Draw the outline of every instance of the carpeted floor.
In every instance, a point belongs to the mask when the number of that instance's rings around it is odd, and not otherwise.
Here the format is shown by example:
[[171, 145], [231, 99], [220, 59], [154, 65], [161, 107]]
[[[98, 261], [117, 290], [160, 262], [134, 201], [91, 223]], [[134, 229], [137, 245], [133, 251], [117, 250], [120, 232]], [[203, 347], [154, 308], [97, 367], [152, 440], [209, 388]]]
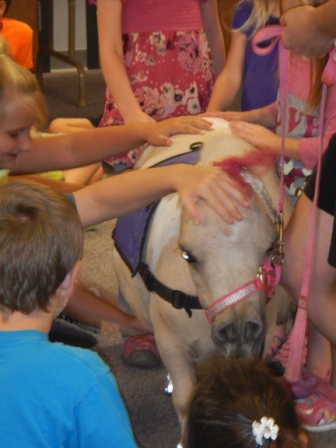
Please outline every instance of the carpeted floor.
[[71, 70], [57, 71], [50, 73], [43, 74], [43, 84], [42, 89], [47, 99], [50, 119], [61, 117], [83, 117], [91, 119], [96, 119], [102, 115], [105, 98], [105, 83], [100, 69], [95, 70], [86, 70], [86, 88], [87, 108], [78, 108], [79, 82], [76, 70]]

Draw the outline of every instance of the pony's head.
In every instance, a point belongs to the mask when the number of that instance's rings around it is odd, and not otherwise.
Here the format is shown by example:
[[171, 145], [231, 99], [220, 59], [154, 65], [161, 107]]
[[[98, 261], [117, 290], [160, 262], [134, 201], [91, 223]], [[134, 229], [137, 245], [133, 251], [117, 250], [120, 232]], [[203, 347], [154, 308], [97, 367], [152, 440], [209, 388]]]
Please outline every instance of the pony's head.
[[[234, 179], [244, 190], [249, 189], [251, 208], [241, 210], [244, 219], [231, 225], [227, 224], [205, 203], [199, 203], [202, 215], [202, 223], [196, 227], [185, 215], [182, 216], [179, 243], [179, 247], [188, 266], [197, 290], [197, 294], [204, 309], [208, 310], [213, 304], [221, 299], [225, 300], [230, 305], [217, 312], [212, 320], [211, 332], [213, 341], [226, 356], [243, 357], [259, 354], [262, 350], [267, 329], [265, 315], [265, 291], [261, 289], [254, 291], [242, 300], [232, 300], [242, 296], [244, 286], [249, 285], [256, 280], [259, 268], [271, 252], [277, 238], [271, 201], [264, 186], [256, 175], [251, 174], [251, 163], [246, 170], [246, 162], [254, 160], [256, 165], [260, 165], [260, 159], [256, 158], [256, 153], [240, 158], [228, 159], [217, 164], [235, 173]], [[269, 165], [271, 158], [267, 157], [267, 163]], [[262, 165], [267, 169], [268, 165]]]

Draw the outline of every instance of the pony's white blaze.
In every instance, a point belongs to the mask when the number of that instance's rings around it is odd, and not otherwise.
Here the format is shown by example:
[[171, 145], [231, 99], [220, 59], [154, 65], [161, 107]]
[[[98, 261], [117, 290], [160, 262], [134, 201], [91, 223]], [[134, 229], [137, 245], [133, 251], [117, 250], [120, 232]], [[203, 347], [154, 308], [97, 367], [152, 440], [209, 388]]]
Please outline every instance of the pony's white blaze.
[[[200, 226], [195, 226], [182, 210], [177, 195], [171, 195], [161, 201], [154, 215], [143, 256], [156, 278], [171, 289], [183, 291], [188, 294], [197, 295], [203, 307], [207, 308], [219, 298], [254, 279], [269, 249], [276, 238], [272, 217], [265, 200], [257, 193], [251, 198], [252, 206], [247, 210], [243, 210], [244, 220], [228, 226], [203, 201], [199, 203], [203, 218]], [[154, 328], [156, 341], [162, 358], [171, 376], [174, 385], [173, 400], [182, 425], [184, 420], [188, 396], [195, 381], [194, 364], [211, 353], [220, 352], [227, 356], [250, 356], [262, 349], [267, 327], [265, 315], [265, 299], [263, 293], [258, 293], [219, 314], [211, 326], [207, 320], [204, 311], [194, 311], [190, 319], [184, 310], [177, 310], [154, 294], [148, 292], [138, 274], [132, 278], [128, 269], [115, 250], [113, 255], [119, 287], [130, 305], [141, 318], [147, 318]], [[202, 135], [182, 135], [173, 137], [173, 144], [170, 149], [149, 147], [141, 156], [136, 166], [148, 167], [174, 155], [188, 152], [192, 143], [201, 141], [203, 145], [199, 164], [207, 164], [234, 156], [243, 156], [253, 149], [250, 144], [232, 135], [228, 123], [218, 119], [213, 119], [215, 129]], [[252, 171], [262, 182], [271, 198], [270, 202], [277, 208], [279, 182], [274, 173], [267, 172], [261, 175], [257, 166]], [[181, 255], [181, 248], [191, 254], [193, 262], [189, 264]]]

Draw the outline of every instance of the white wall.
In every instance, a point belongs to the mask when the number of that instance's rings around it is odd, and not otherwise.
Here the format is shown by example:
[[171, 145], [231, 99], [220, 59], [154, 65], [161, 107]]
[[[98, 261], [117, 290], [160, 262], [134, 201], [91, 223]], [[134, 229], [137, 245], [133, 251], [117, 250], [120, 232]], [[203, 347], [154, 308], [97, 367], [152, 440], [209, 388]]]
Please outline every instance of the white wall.
[[[54, 49], [60, 51], [68, 50], [68, 0], [53, 0], [54, 10]], [[85, 2], [88, 0], [75, 0], [76, 18], [75, 31], [76, 29], [75, 49], [78, 50], [86, 49], [87, 46], [86, 41], [86, 7]]]

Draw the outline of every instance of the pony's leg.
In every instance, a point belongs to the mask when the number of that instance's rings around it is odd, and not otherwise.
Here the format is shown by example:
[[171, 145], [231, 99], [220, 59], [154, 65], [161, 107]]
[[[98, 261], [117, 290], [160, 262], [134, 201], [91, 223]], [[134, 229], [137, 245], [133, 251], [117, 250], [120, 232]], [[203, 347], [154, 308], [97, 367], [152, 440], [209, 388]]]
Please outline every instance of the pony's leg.
[[161, 357], [169, 373], [173, 386], [172, 400], [180, 422], [181, 428], [181, 435], [183, 436], [188, 408], [188, 404], [193, 388], [196, 383], [195, 369], [187, 350], [178, 338], [170, 337], [169, 346], [165, 342], [165, 349], [162, 349], [160, 338], [156, 337], [156, 341], [159, 348]]

